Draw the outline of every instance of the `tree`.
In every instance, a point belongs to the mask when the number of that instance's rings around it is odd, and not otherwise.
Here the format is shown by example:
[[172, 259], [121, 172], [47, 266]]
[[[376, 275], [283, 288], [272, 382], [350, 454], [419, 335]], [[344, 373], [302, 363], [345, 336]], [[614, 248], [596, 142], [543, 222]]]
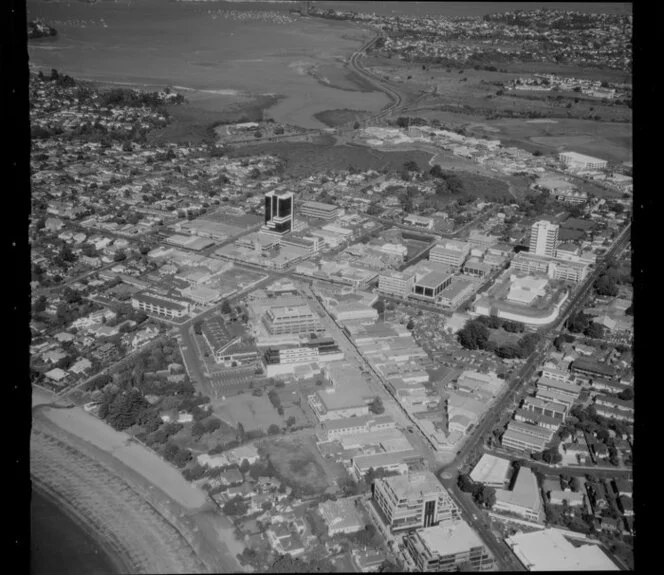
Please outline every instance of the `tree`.
[[360, 128], [360, 125], [359, 121], [355, 121], [353, 125], [353, 129], [356, 130]]
[[237, 516], [246, 514], [248, 507], [247, 503], [240, 496], [236, 496], [236, 497], [226, 502], [222, 509], [223, 513], [230, 516]]
[[544, 462], [551, 464], [559, 463], [562, 459], [562, 457], [558, 450], [558, 446], [553, 446], [542, 452], [542, 458]]
[[595, 289], [598, 295], [614, 297], [617, 296], [619, 291], [616, 280], [613, 276], [606, 274], [601, 275], [595, 283]]
[[480, 505], [491, 508], [495, 504], [496, 500], [496, 495], [495, 488], [486, 485], [482, 485], [476, 492], [475, 501]]
[[475, 484], [472, 480], [468, 474], [459, 474], [457, 481], [457, 483], [461, 491], [468, 493], [472, 492], [475, 486]]
[[228, 300], [224, 300], [224, 301], [221, 306], [221, 312], [225, 315], [229, 315], [232, 313], [232, 309]]
[[618, 396], [621, 400], [630, 401], [634, 398], [634, 392], [632, 388], [627, 388], [619, 393]]
[[462, 347], [473, 350], [478, 349], [484, 349], [489, 339], [490, 334], [488, 328], [480, 322], [473, 320], [465, 325], [457, 334], [458, 340]]
[[280, 433], [280, 427], [275, 424], [271, 424], [268, 428], [268, 434], [271, 435], [276, 435]]
[[604, 336], [604, 327], [600, 324], [592, 322], [588, 326], [584, 331], [584, 335], [589, 338], [594, 339], [602, 339]]
[[206, 429], [205, 426], [202, 421], [197, 421], [193, 424], [191, 432], [193, 437], [199, 438], [206, 433]]
[[380, 397], [376, 397], [369, 405], [369, 410], [374, 414], [380, 414], [384, 413], [385, 409], [381, 400]]
[[573, 316], [568, 319], [567, 324], [567, 328], [570, 332], [575, 333], [582, 333], [588, 326], [590, 322], [590, 317], [581, 311], [579, 311]]

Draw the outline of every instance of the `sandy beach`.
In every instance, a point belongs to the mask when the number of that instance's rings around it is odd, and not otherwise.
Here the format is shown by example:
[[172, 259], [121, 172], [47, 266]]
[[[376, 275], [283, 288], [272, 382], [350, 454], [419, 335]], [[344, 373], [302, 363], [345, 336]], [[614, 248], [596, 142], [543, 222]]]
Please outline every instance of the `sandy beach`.
[[130, 573], [182, 573], [239, 572], [243, 570], [234, 557], [243, 550], [242, 542], [235, 539], [231, 522], [220, 513], [204, 493], [184, 480], [178, 471], [142, 445], [129, 440], [129, 435], [118, 432], [79, 408], [57, 408], [48, 406], [48, 392], [38, 391], [33, 396], [33, 426], [31, 438], [31, 476], [37, 487], [93, 532], [96, 538], [116, 557], [121, 558], [124, 570]]

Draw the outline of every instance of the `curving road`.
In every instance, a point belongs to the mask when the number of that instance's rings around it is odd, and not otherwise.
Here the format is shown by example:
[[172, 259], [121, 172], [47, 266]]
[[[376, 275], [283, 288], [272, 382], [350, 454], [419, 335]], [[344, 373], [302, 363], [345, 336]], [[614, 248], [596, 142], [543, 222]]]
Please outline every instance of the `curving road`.
[[369, 41], [351, 56], [349, 60], [349, 67], [356, 73], [385, 93], [390, 99], [392, 103], [377, 113], [367, 118], [366, 120], [376, 120], [387, 116], [396, 111], [403, 106], [404, 100], [401, 94], [384, 81], [368, 71], [361, 65], [360, 60], [361, 56], [383, 36], [379, 31], [374, 38]]

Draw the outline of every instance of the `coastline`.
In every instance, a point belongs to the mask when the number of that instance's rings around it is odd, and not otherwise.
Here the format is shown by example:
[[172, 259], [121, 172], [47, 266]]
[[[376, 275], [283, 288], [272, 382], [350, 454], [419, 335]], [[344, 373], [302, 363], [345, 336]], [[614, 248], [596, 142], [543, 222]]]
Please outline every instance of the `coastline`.
[[66, 516], [75, 523], [84, 528], [87, 534], [104, 552], [116, 569], [116, 573], [132, 573], [132, 566], [123, 559], [124, 551], [120, 545], [109, 540], [101, 536], [95, 527], [88, 518], [57, 492], [39, 479], [31, 474], [31, 488], [33, 492], [53, 504], [62, 514]]
[[[92, 534], [95, 541], [115, 559], [123, 557], [121, 572], [143, 573], [158, 572], [170, 573], [191, 572], [243, 572], [235, 557], [244, 544], [235, 540], [232, 530], [225, 525], [228, 521], [207, 498], [187, 491], [197, 489], [183, 479], [175, 468], [168, 469], [183, 483], [164, 482], [162, 465], [152, 468], [152, 477], [147, 476], [139, 463], [157, 455], [138, 443], [122, 441], [118, 444], [118, 432], [78, 408], [53, 409], [49, 405], [51, 397], [40, 390], [33, 390], [33, 427], [31, 439], [31, 479], [36, 488]], [[89, 418], [94, 421], [92, 429], [89, 422], [80, 422]], [[104, 443], [91, 432], [95, 435], [105, 434]], [[160, 459], [163, 466], [172, 467]]]
[[174, 573], [183, 572], [202, 573], [208, 571], [180, 532], [152, 506], [133, 490], [128, 483], [101, 464], [79, 451], [63, 437], [35, 421], [31, 441], [31, 480], [77, 522], [86, 528], [114, 558], [123, 557], [123, 572], [136, 573]]

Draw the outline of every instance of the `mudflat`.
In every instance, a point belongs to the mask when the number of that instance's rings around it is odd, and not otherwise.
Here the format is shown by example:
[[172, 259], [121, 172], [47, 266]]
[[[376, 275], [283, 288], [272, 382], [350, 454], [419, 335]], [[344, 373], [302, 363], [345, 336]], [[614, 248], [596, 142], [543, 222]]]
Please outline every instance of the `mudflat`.
[[[55, 68], [78, 79], [131, 84], [143, 87], [162, 86], [177, 87], [192, 101], [200, 101], [207, 110], [221, 110], [237, 101], [246, 101], [247, 95], [283, 96], [266, 114], [278, 121], [296, 124], [306, 128], [325, 128], [314, 116], [324, 110], [349, 108], [371, 111], [378, 111], [389, 102], [385, 93], [368, 90], [361, 82], [353, 83], [351, 74], [340, 89], [316, 79], [316, 70], [321, 68], [336, 79], [344, 74], [343, 62], [374, 34], [352, 23], [319, 19], [293, 17], [284, 22], [214, 16], [218, 6], [239, 11], [255, 10], [246, 4], [174, 3], [146, 0], [129, 4], [103, 2], [91, 5], [75, 2], [70, 4], [33, 1], [27, 3], [31, 18], [43, 18], [58, 30], [57, 39], [46, 42], [30, 42], [29, 47], [30, 63], [39, 68]], [[287, 16], [290, 5], [271, 4], [268, 9], [280, 11]]]

